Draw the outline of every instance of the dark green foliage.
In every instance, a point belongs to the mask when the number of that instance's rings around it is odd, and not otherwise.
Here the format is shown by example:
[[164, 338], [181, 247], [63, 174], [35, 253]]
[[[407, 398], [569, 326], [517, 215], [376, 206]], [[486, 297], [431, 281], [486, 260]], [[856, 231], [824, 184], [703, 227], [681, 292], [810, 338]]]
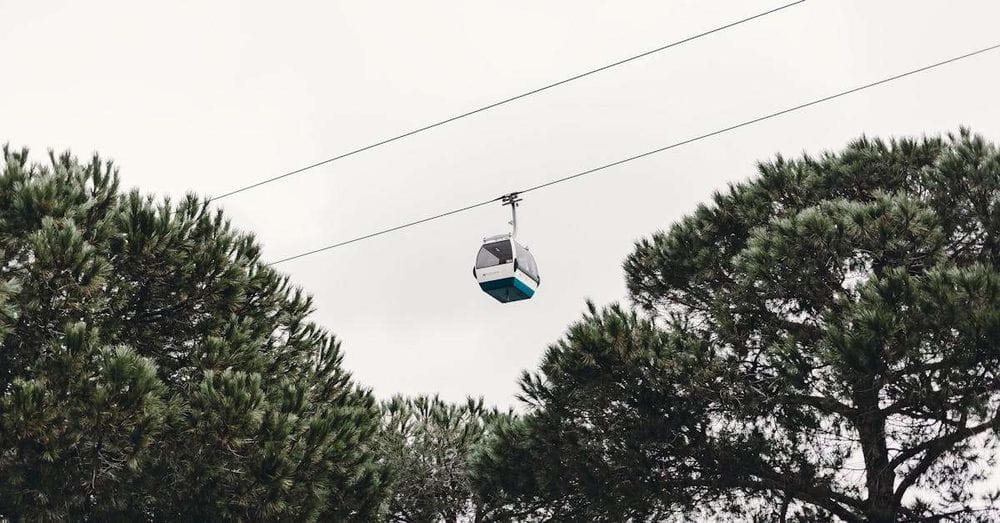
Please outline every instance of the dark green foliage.
[[477, 463], [476, 473], [483, 489], [506, 500], [512, 513], [544, 518], [618, 521], [697, 517], [712, 512], [727, 518], [874, 521], [998, 518], [988, 507], [998, 502], [972, 487], [995, 468], [1000, 419], [1000, 150], [963, 130], [958, 136], [890, 141], [859, 139], [839, 153], [792, 161], [781, 158], [759, 166], [760, 176], [716, 196], [670, 229], [638, 243], [624, 265], [631, 297], [642, 312], [593, 308], [560, 342], [550, 347], [539, 371], [523, 376], [524, 397], [533, 409], [519, 421], [506, 426]]
[[556, 520], [594, 519], [601, 520], [645, 519], [659, 515], [657, 507], [645, 502], [651, 492], [658, 492], [672, 503], [685, 504], [686, 496], [673, 497], [671, 478], [691, 474], [689, 463], [671, 456], [673, 449], [685, 446], [700, 435], [707, 402], [685, 390], [678, 394], [673, 384], [686, 380], [690, 374], [708, 371], [705, 347], [696, 341], [660, 331], [652, 323], [616, 306], [600, 313], [591, 304], [588, 316], [569, 329], [566, 339], [550, 347], [541, 365], [541, 374], [525, 374], [522, 380], [523, 400], [533, 407], [533, 412], [516, 422], [501, 425], [492, 446], [477, 456], [480, 488], [487, 493], [517, 493], [519, 504], [506, 515], [520, 521], [537, 510]]
[[494, 518], [497, 507], [486, 497], [478, 495], [470, 477], [469, 460], [497, 425], [510, 419], [512, 414], [484, 408], [482, 401], [469, 400], [463, 404], [448, 404], [435, 397], [421, 397], [412, 398], [395, 397], [383, 405], [382, 431], [378, 447], [388, 470], [392, 473], [391, 491], [385, 515], [387, 521], [412, 523], [436, 521], [452, 522], [463, 521], [486, 521]]
[[307, 320], [311, 299], [261, 262], [259, 248], [251, 236], [233, 230], [220, 212], [210, 212], [204, 202], [191, 195], [176, 204], [118, 190], [118, 176], [111, 164], [96, 157], [84, 165], [67, 155], [52, 158], [49, 167], [28, 164], [27, 152], [4, 149], [0, 182], [0, 517], [37, 519], [212, 520], [235, 519], [369, 519], [380, 506], [384, 483], [372, 446], [378, 426], [378, 408], [368, 393], [356, 387], [342, 368], [339, 342]]

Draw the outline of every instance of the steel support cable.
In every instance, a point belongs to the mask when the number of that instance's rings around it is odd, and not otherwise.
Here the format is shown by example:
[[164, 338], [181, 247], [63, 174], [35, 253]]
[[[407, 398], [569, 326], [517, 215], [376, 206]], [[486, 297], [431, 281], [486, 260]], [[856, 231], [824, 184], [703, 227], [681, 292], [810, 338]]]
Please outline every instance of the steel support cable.
[[797, 1], [735, 21], [698, 34], [687, 37], [664, 45], [576, 75], [489, 104], [424, 126], [302, 167], [244, 186], [232, 190], [223, 194], [210, 198], [209, 202], [222, 199], [231, 196], [337, 161], [446, 124], [513, 102], [574, 81], [660, 52], [677, 46], [774, 13], [805, 2], [806, 0]]
[[[536, 185], [509, 194], [522, 194], [538, 190], [572, 180], [691, 143], [702, 140], [770, 119], [854, 93], [975, 56], [1000, 48], [1000, 44], [996, 44], [882, 79], [784, 109], [737, 123], [729, 126], [609, 163]], [[499, 197], [477, 203], [417, 220], [295, 255], [280, 259], [269, 264], [273, 265], [289, 261], [332, 249], [352, 243], [466, 211], [500, 201], [508, 194]]]

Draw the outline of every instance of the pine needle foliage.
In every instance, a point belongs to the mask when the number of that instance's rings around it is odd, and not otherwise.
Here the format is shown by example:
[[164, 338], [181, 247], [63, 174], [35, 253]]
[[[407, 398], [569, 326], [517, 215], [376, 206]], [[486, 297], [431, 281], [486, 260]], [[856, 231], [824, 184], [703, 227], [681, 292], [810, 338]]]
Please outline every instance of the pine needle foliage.
[[373, 447], [380, 415], [371, 394], [357, 387], [342, 367], [339, 341], [309, 321], [312, 299], [260, 260], [260, 248], [252, 236], [235, 230], [224, 216], [193, 195], [176, 202], [131, 192], [120, 193], [117, 168], [96, 155], [83, 164], [69, 154], [51, 155], [47, 165], [29, 163], [28, 151], [4, 147], [0, 175], [0, 520], [364, 520], [374, 516], [380, 505], [385, 484]]
[[500, 429], [489, 448], [478, 456], [475, 471], [481, 489], [503, 499], [513, 518], [604, 521], [720, 518], [725, 520], [970, 521], [999, 518], [997, 487], [985, 481], [995, 468], [1000, 427], [1000, 149], [964, 129], [946, 137], [887, 140], [860, 138], [839, 152], [792, 160], [780, 157], [759, 165], [759, 176], [719, 194], [667, 230], [639, 241], [623, 265], [634, 308], [593, 306], [546, 354], [538, 372], [525, 373], [520, 383], [530, 412]]
[[442, 401], [436, 396], [420, 396], [409, 398], [398, 396], [383, 403], [382, 431], [379, 438], [379, 451], [391, 476], [390, 492], [384, 516], [388, 522], [411, 523], [438, 521], [453, 523], [458, 521], [479, 522], [492, 520], [497, 509], [488, 497], [479, 496], [470, 474], [471, 458], [480, 448], [498, 424], [511, 419], [512, 413], [484, 407], [482, 400], [469, 399], [463, 403], [453, 404]]

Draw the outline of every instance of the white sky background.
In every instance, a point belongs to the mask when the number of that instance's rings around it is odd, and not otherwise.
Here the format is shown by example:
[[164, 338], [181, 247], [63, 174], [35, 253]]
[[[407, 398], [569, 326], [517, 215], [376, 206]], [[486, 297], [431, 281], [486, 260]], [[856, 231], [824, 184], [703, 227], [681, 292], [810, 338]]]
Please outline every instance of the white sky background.
[[[95, 150], [119, 163], [124, 185], [163, 195], [218, 194], [785, 3], [768, 1], [330, 2], [0, 2], [0, 141], [30, 146], [40, 162], [49, 147], [86, 156]], [[757, 159], [836, 149], [860, 134], [905, 135], [954, 131], [960, 124], [1000, 141], [1000, 52], [995, 52], [527, 195], [519, 211], [522, 238], [537, 258], [544, 283], [531, 301], [501, 305], [479, 291], [470, 271], [481, 237], [506, 231], [509, 212], [496, 204], [280, 266], [317, 298], [315, 319], [343, 339], [347, 367], [379, 396], [438, 392], [448, 401], [479, 394], [500, 407], [513, 404], [521, 369], [535, 369], [543, 352], [581, 314], [587, 297], [602, 305], [625, 297], [622, 263], [635, 240], [671, 223], [728, 183], [752, 176]], [[220, 202], [239, 227], [256, 232], [269, 259], [276, 259], [579, 171], [994, 43], [1000, 6], [997, 1], [809, 0], [805, 4], [606, 72]]]

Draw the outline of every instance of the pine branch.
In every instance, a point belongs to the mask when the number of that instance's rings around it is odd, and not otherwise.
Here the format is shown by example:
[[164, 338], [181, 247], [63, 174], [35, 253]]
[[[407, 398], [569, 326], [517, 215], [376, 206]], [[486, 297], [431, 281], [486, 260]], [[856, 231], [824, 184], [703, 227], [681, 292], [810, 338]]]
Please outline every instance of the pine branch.
[[935, 461], [952, 448], [954, 444], [964, 439], [974, 436], [1000, 424], [1000, 409], [992, 418], [979, 424], [959, 430], [938, 438], [932, 439], [903, 451], [890, 462], [889, 467], [894, 470], [913, 457], [925, 453], [924, 457], [906, 474], [900, 482], [894, 495], [894, 502], [898, 507], [907, 490], [914, 485], [925, 472], [933, 465]]

